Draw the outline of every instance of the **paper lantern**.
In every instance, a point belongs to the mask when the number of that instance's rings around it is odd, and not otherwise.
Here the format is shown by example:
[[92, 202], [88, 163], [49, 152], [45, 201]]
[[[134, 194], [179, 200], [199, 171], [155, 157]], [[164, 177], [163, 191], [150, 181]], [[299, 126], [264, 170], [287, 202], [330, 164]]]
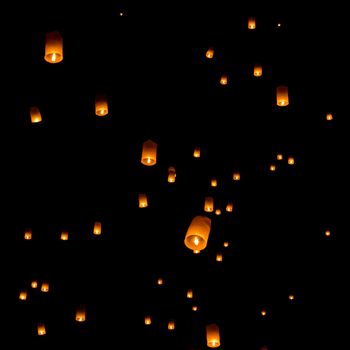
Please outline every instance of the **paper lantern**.
[[270, 164], [270, 170], [271, 172], [275, 172], [276, 168], [276, 166], [272, 164], [271, 166]]
[[233, 180], [235, 181], [239, 181], [240, 179], [240, 173], [238, 172], [234, 172], [233, 175]]
[[332, 121], [333, 119], [333, 115], [330, 113], [329, 112], [326, 116], [326, 120], [328, 121]]
[[229, 242], [227, 241], [226, 240], [223, 244], [223, 245], [226, 249], [229, 245]]
[[261, 64], [256, 64], [254, 67], [254, 76], [257, 77], [261, 77], [262, 75], [262, 68]]
[[144, 324], [147, 325], [151, 325], [152, 322], [151, 317], [152, 316], [146, 315], [144, 319]]
[[63, 41], [62, 37], [59, 32], [55, 31], [54, 32], [50, 32], [46, 33], [45, 48], [45, 54], [44, 59], [48, 62], [53, 64], [61, 62], [63, 59]]
[[157, 144], [151, 140], [148, 140], [143, 143], [142, 151], [141, 162], [141, 163], [147, 166], [152, 166], [156, 164], [157, 156]]
[[219, 251], [216, 255], [216, 261], [218, 262], [222, 262], [223, 258], [221, 251], [220, 253]]
[[290, 294], [288, 297], [289, 300], [292, 301], [296, 298], [295, 297], [293, 294]]
[[62, 233], [61, 231], [60, 239], [64, 241], [67, 241], [68, 239], [68, 232], [67, 231], [63, 231]]
[[95, 114], [98, 116], [106, 116], [108, 113], [108, 104], [106, 96], [100, 94], [95, 97]]
[[157, 280], [157, 284], [159, 285], [163, 285], [163, 279], [162, 278], [158, 278]]
[[39, 336], [42, 336], [46, 334], [46, 329], [44, 323], [39, 323], [37, 327], [37, 332]]
[[44, 292], [48, 292], [49, 290], [49, 283], [47, 282], [43, 282], [41, 286], [41, 291]]
[[212, 59], [214, 55], [214, 48], [210, 47], [206, 52], [206, 55], [205, 55], [208, 59]]
[[289, 157], [288, 160], [288, 164], [290, 165], [294, 165], [295, 164], [295, 160], [294, 157]]
[[206, 197], [205, 200], [204, 207], [204, 211], [209, 212], [213, 212], [214, 208], [214, 198], [212, 197]]
[[175, 330], [175, 321], [172, 319], [168, 321], [168, 330]]
[[256, 22], [255, 17], [249, 17], [248, 20], [248, 29], [252, 30], [256, 29]]
[[326, 230], [325, 232], [325, 236], [328, 237], [332, 236], [331, 235], [331, 231], [330, 230]]
[[101, 222], [96, 222], [94, 223], [93, 234], [96, 235], [101, 235]]
[[148, 206], [148, 202], [146, 194], [142, 193], [138, 195], [139, 204], [139, 208], [146, 208]]
[[215, 178], [211, 179], [211, 187], [217, 187], [217, 180], [218, 179]]
[[279, 155], [278, 153], [276, 157], [277, 159], [278, 160], [283, 160], [283, 156], [280, 152]]
[[215, 211], [216, 216], [217, 215], [221, 215], [221, 209], [217, 208]]
[[287, 106], [289, 104], [288, 87], [286, 86], [278, 86], [276, 90], [276, 93], [277, 105], [281, 107]]
[[31, 120], [32, 123], [37, 123], [42, 122], [42, 117], [40, 111], [38, 107], [33, 106], [33, 107], [30, 108], [30, 112]]
[[228, 83], [228, 78], [226, 74], [222, 74], [224, 75], [221, 75], [220, 80], [220, 84], [223, 85], [227, 85]]
[[196, 147], [193, 154], [193, 157], [198, 158], [200, 157], [200, 148], [198, 147]]
[[193, 305], [192, 307], [192, 311], [197, 311], [198, 310], [198, 306], [197, 305]]
[[77, 322], [85, 322], [86, 320], [86, 311], [85, 307], [81, 306], [76, 310], [76, 314], [75, 319]]
[[203, 216], [197, 216], [192, 220], [188, 229], [184, 240], [186, 247], [194, 251], [200, 251], [204, 249], [207, 245], [208, 240], [211, 226], [211, 222], [210, 218]]
[[228, 202], [226, 206], [226, 211], [228, 212], [232, 212], [233, 210], [233, 203], [232, 202]]
[[31, 229], [27, 229], [24, 234], [24, 239], [27, 240], [31, 240], [32, 238], [32, 231]]
[[210, 324], [206, 326], [206, 332], [207, 346], [210, 348], [216, 348], [220, 346], [220, 336], [219, 327], [215, 324]]
[[173, 183], [175, 182], [176, 174], [175, 168], [171, 166], [171, 167], [168, 168], [168, 181], [169, 183]]
[[31, 288], [36, 289], [38, 286], [38, 282], [36, 281], [32, 281], [31, 284]]
[[265, 317], [267, 315], [267, 311], [264, 309], [262, 310], [261, 311], [261, 316]]
[[193, 299], [193, 293], [192, 289], [189, 289], [187, 292], [187, 298], [191, 299], [192, 297]]
[[19, 299], [23, 301], [27, 299], [27, 292], [26, 290], [22, 290], [19, 295]]

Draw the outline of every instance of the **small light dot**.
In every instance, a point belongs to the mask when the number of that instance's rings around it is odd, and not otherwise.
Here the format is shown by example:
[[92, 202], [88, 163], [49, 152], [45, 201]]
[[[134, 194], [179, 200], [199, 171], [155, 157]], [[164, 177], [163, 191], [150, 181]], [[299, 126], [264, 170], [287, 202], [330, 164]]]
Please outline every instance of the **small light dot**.
[[331, 235], [331, 231], [330, 230], [326, 230], [325, 232], [325, 236], [330, 237]]
[[291, 293], [288, 297], [288, 299], [292, 301], [293, 300], [295, 299], [295, 296], [292, 294]]

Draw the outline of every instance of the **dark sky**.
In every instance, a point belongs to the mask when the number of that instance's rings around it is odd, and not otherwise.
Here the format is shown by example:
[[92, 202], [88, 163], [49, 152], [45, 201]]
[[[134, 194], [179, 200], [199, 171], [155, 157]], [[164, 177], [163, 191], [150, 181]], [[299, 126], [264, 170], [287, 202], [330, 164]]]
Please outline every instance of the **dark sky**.
[[[14, 5], [6, 12], [11, 20], [5, 30], [3, 75], [10, 75], [4, 80], [2, 141], [3, 189], [5, 250], [10, 254], [3, 263], [10, 282], [6, 283], [12, 311], [9, 324], [14, 343], [50, 348], [57, 344], [78, 346], [97, 345], [99, 349], [109, 349], [125, 342], [129, 348], [192, 350], [206, 349], [205, 328], [210, 322], [219, 325], [222, 349], [335, 349], [346, 340], [343, 320], [346, 304], [345, 284], [348, 267], [345, 216], [347, 185], [345, 181], [348, 145], [345, 105], [348, 81], [344, 9], [329, 5], [312, 10], [283, 5], [272, 7], [245, 5], [182, 5], [177, 2], [172, 4], [131, 6], [116, 2], [99, 1], [76, 8], [64, 3]], [[206, 215], [213, 221], [207, 248], [196, 256], [183, 244], [187, 228], [195, 215]], [[48, 64], [44, 59], [45, 33], [56, 30], [62, 33], [65, 59], [59, 64]], [[142, 143], [149, 138], [158, 144], [157, 165], [148, 168], [140, 163]], [[104, 118], [95, 116], [94, 103], [96, 94], [105, 94], [110, 113]], [[276, 107], [276, 87], [280, 85], [288, 86], [290, 104], [286, 107]], [[221, 215], [203, 212], [205, 196], [213, 196]], [[75, 311], [80, 304], [86, 307], [87, 321], [81, 324], [75, 322]], [[31, 124], [29, 110], [33, 105], [40, 109], [44, 121]], [[138, 209], [138, 193], [147, 193], [150, 207]], [[175, 166], [177, 175], [175, 184], [167, 183], [168, 166]], [[255, 62], [263, 65], [263, 76], [257, 79], [252, 73]], [[36, 329], [38, 322], [45, 322], [47, 335], [38, 338]], [[94, 221], [102, 222], [102, 236], [93, 236]], [[247, 30], [247, 20], [255, 15], [257, 26], [254, 31]], [[39, 292], [42, 281], [50, 282], [49, 293]], [[219, 85], [220, 74], [228, 74], [228, 86]], [[151, 314], [153, 322], [148, 328], [143, 323], [145, 314]], [[32, 229], [32, 241], [24, 241], [23, 236], [26, 229]], [[205, 51], [214, 46], [214, 59], [205, 59]], [[167, 331], [168, 319], [175, 319], [176, 330]], [[69, 231], [69, 241], [59, 241], [61, 231]], [[229, 200], [234, 204], [233, 213], [227, 213], [224, 208]], [[27, 290], [27, 301], [18, 300], [20, 290]], [[201, 158], [193, 158], [194, 147], [201, 147]], [[232, 181], [233, 171], [240, 171], [241, 181]], [[186, 299], [186, 291], [193, 288], [194, 300]], [[32, 280], [38, 280], [39, 290], [29, 288]], [[218, 180], [218, 188], [209, 187], [213, 176]], [[221, 263], [214, 261], [218, 251], [224, 255]], [[326, 113], [333, 113], [334, 120], [326, 121]], [[295, 165], [288, 165], [287, 157], [294, 157]], [[277, 167], [275, 173], [268, 170], [272, 163]], [[276, 160], [277, 153], [283, 153], [283, 161]], [[156, 285], [159, 277], [163, 278], [164, 286]], [[192, 303], [198, 306], [198, 312], [191, 311]], [[262, 308], [268, 312], [265, 318], [260, 315]]]

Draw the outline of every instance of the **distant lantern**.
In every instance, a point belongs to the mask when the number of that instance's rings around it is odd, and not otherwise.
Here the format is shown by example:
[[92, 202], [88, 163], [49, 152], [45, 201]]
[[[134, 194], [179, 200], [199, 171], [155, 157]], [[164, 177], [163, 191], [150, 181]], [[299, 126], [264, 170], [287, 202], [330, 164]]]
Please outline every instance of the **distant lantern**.
[[226, 206], [226, 211], [228, 212], [232, 212], [233, 210], [233, 203], [232, 202], [228, 202]]
[[261, 77], [262, 75], [262, 65], [260, 64], [255, 64], [254, 69], [254, 76], [257, 77]]
[[278, 86], [276, 90], [276, 93], [277, 105], [283, 107], [288, 105], [289, 104], [288, 87], [286, 86]]
[[248, 29], [252, 30], [256, 29], [256, 22], [255, 17], [249, 17], [248, 20]]
[[221, 251], [220, 253], [219, 251], [216, 255], [216, 261], [218, 262], [222, 262], [223, 258]]
[[200, 148], [198, 147], [196, 147], [193, 154], [193, 157], [198, 158], [200, 157]]
[[329, 112], [326, 116], [326, 120], [328, 121], [332, 121], [333, 119], [333, 115], [330, 113]]
[[63, 59], [63, 41], [62, 37], [59, 32], [55, 31], [54, 32], [50, 32], [46, 33], [45, 50], [45, 54], [44, 59], [48, 62], [53, 64], [61, 62]]
[[331, 235], [331, 231], [330, 230], [326, 230], [325, 232], [325, 236], [328, 237], [332, 236]]
[[223, 244], [223, 245], [226, 249], [229, 245], [229, 242], [227, 241], [226, 240]]
[[216, 178], [212, 178], [211, 181], [211, 187], [217, 187], [217, 179]]
[[192, 311], [197, 311], [198, 310], [198, 306], [197, 305], [193, 305], [192, 307]]
[[210, 324], [206, 326], [206, 332], [207, 346], [210, 348], [216, 348], [220, 346], [220, 336], [219, 327], [215, 324]]
[[106, 116], [108, 113], [108, 104], [106, 96], [100, 94], [95, 97], [95, 114], [98, 116]]
[[41, 291], [44, 292], [48, 292], [49, 290], [49, 283], [47, 282], [43, 282], [41, 286]]
[[152, 166], [156, 164], [157, 156], [157, 143], [156, 143], [151, 140], [148, 140], [143, 143], [142, 151], [141, 162], [141, 163], [147, 166]]
[[210, 218], [203, 216], [197, 216], [192, 220], [188, 229], [184, 240], [186, 247], [193, 250], [193, 251], [198, 253], [206, 247], [208, 240], [211, 226], [211, 222]]
[[210, 47], [206, 52], [206, 58], [211, 59], [213, 58], [214, 54], [214, 48]]
[[294, 157], [289, 157], [288, 160], [288, 164], [290, 165], [294, 165], [295, 164], [295, 160]]
[[158, 278], [157, 280], [157, 284], [159, 285], [163, 285], [163, 279], [162, 278]]
[[31, 120], [32, 123], [37, 123], [42, 122], [42, 118], [41, 113], [38, 107], [33, 106], [33, 107], [30, 108], [30, 112]]
[[151, 320], [151, 316], [147, 315], [146, 315], [144, 319], [144, 324], [147, 325], [151, 325], [152, 321]]
[[267, 311], [264, 309], [262, 310], [261, 311], [261, 316], [265, 317], [267, 315]]
[[26, 290], [22, 290], [19, 295], [19, 299], [23, 301], [27, 299], [27, 292]]
[[215, 211], [216, 216], [217, 215], [221, 215], [221, 209], [217, 208]]
[[93, 234], [96, 235], [101, 235], [101, 231], [102, 233], [101, 229], [102, 227], [101, 222], [96, 222], [94, 223]]
[[233, 175], [233, 180], [235, 181], [239, 181], [240, 179], [240, 173], [238, 172], [234, 172]]
[[138, 195], [139, 207], [140, 208], [146, 208], [148, 205], [147, 195], [143, 193], [141, 193]]
[[296, 298], [295, 297], [293, 294], [290, 294], [288, 297], [289, 300], [292, 301]]
[[44, 323], [39, 323], [37, 327], [37, 332], [39, 336], [42, 336], [46, 334], [46, 329]]
[[85, 307], [81, 306], [76, 310], [76, 314], [75, 319], [77, 322], [85, 322], [86, 320], [86, 311]]
[[275, 172], [276, 168], [276, 166], [272, 164], [271, 166], [270, 164], [270, 170], [271, 172]]
[[206, 197], [205, 199], [204, 210], [207, 212], [213, 212], [214, 208], [214, 198], [212, 197]]
[[168, 330], [175, 330], [175, 321], [172, 319], [168, 321]]
[[276, 157], [277, 159], [278, 160], [283, 160], [283, 156], [280, 152], [279, 155], [278, 153]]
[[67, 241], [68, 239], [68, 232], [67, 231], [63, 231], [62, 233], [61, 231], [60, 239], [64, 241]]
[[175, 181], [176, 175], [176, 171], [174, 167], [170, 166], [168, 169], [168, 182], [170, 183], [174, 183]]
[[32, 238], [32, 231], [31, 229], [27, 229], [24, 234], [24, 239], [27, 240], [31, 240]]
[[192, 289], [188, 289], [186, 296], [187, 294], [187, 298], [192, 299], [193, 297], [193, 290]]
[[223, 85], [227, 85], [228, 83], [228, 78], [226, 74], [222, 74], [220, 78], [220, 84]]
[[38, 282], [36, 281], [32, 281], [31, 284], [31, 288], [36, 289], [38, 286]]

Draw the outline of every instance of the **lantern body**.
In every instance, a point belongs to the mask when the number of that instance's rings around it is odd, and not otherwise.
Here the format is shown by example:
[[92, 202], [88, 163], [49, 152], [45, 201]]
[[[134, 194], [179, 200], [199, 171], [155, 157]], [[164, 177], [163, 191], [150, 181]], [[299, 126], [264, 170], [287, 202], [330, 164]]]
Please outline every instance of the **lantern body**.
[[207, 212], [213, 212], [214, 208], [214, 201], [213, 197], [206, 197], [205, 199], [204, 210]]
[[289, 157], [288, 160], [288, 164], [290, 165], [294, 165], [295, 163], [295, 159], [293, 157]]
[[147, 325], [151, 325], [152, 321], [151, 320], [151, 316], [147, 315], [146, 315], [144, 319], [144, 324]]
[[199, 158], [200, 156], [200, 148], [198, 147], [196, 147], [194, 151], [193, 155], [195, 158]]
[[330, 237], [331, 235], [331, 231], [330, 230], [326, 230], [325, 232], [325, 236]]
[[233, 210], [233, 203], [232, 202], [228, 202], [226, 206], [226, 211], [228, 212], [232, 212]]
[[185, 245], [190, 249], [198, 253], [206, 247], [209, 236], [211, 226], [211, 222], [210, 218], [203, 216], [196, 216], [191, 222], [186, 234], [185, 239]]
[[187, 298], [191, 299], [192, 297], [193, 299], [193, 293], [192, 289], [189, 289], [187, 292]]
[[256, 24], [255, 17], [249, 17], [248, 20], [248, 29], [252, 30], [256, 29]]
[[220, 79], [220, 84], [223, 85], [227, 85], [228, 83], [228, 78], [226, 74], [223, 74]]
[[192, 306], [192, 311], [197, 311], [198, 309], [199, 308], [195, 305]]
[[216, 261], [218, 262], [222, 262], [223, 259], [222, 254], [221, 252], [218, 252], [216, 256]]
[[211, 186], [213, 187], [217, 187], [217, 179], [215, 178], [214, 177], [211, 181]]
[[95, 98], [95, 114], [98, 116], [106, 116], [108, 113], [108, 104], [107, 99], [105, 95], [97, 95]]
[[211, 46], [210, 49], [209, 47], [206, 53], [206, 57], [209, 59], [212, 59], [214, 55], [214, 50]]
[[27, 299], [27, 291], [21, 291], [19, 295], [19, 299], [23, 301]]
[[148, 206], [148, 202], [146, 194], [142, 193], [141, 194], [140, 193], [138, 197], [139, 203], [139, 208], [144, 208]]
[[330, 113], [329, 112], [326, 116], [326, 120], [329, 121], [333, 120], [333, 115]]
[[157, 156], [157, 144], [151, 140], [148, 140], [143, 143], [142, 151], [141, 162], [141, 163], [147, 166], [152, 166], [156, 164]]
[[216, 348], [220, 346], [220, 338], [219, 327], [215, 324], [211, 324], [206, 326], [206, 330], [207, 346], [210, 348]]
[[226, 240], [223, 244], [223, 245], [226, 249], [229, 245], [229, 242], [227, 241]]
[[283, 155], [279, 153], [279, 155], [278, 153], [276, 157], [277, 159], [278, 160], [283, 160]]
[[38, 335], [41, 336], [45, 335], [46, 333], [46, 329], [44, 323], [39, 323], [37, 329]]
[[24, 235], [24, 239], [27, 240], [31, 240], [32, 238], [32, 231], [28, 229], [28, 230], [25, 231]]
[[278, 86], [276, 90], [277, 105], [281, 107], [287, 106], [289, 104], [288, 87], [286, 86]]
[[61, 233], [60, 239], [64, 241], [68, 240], [68, 232], [64, 231]]
[[175, 321], [173, 320], [169, 320], [168, 325], [168, 330], [174, 330], [175, 328]]
[[96, 235], [101, 235], [101, 222], [95, 222], [93, 230], [93, 234]]
[[290, 294], [288, 297], [289, 300], [293, 301], [295, 298], [293, 294]]
[[221, 209], [217, 208], [215, 211], [216, 216], [217, 215], [221, 215]]
[[256, 64], [254, 67], [254, 76], [257, 77], [261, 77], [262, 75], [262, 68], [261, 64]]
[[53, 32], [46, 33], [45, 48], [45, 54], [44, 59], [48, 62], [53, 64], [61, 62], [63, 59], [63, 40], [59, 32], [55, 31]]
[[275, 172], [276, 168], [276, 166], [274, 165], [270, 165], [270, 170], [271, 172]]
[[35, 289], [36, 287], [37, 289], [38, 285], [37, 281], [32, 281], [31, 284], [31, 288]]
[[168, 182], [170, 183], [174, 183], [175, 181], [176, 176], [176, 172], [174, 167], [169, 167], [168, 170]]
[[159, 285], [163, 285], [163, 279], [162, 278], [158, 278], [157, 283]]
[[42, 121], [42, 117], [40, 111], [38, 107], [31, 107], [30, 110], [31, 122], [34, 123], [38, 123]]
[[240, 173], [238, 172], [234, 172], [233, 175], [233, 180], [235, 181], [239, 181], [240, 179]]
[[84, 307], [79, 307], [76, 312], [75, 320], [78, 322], [85, 322], [86, 320], [86, 311]]
[[41, 291], [44, 292], [48, 292], [49, 290], [49, 283], [45, 282], [43, 282], [41, 286]]

